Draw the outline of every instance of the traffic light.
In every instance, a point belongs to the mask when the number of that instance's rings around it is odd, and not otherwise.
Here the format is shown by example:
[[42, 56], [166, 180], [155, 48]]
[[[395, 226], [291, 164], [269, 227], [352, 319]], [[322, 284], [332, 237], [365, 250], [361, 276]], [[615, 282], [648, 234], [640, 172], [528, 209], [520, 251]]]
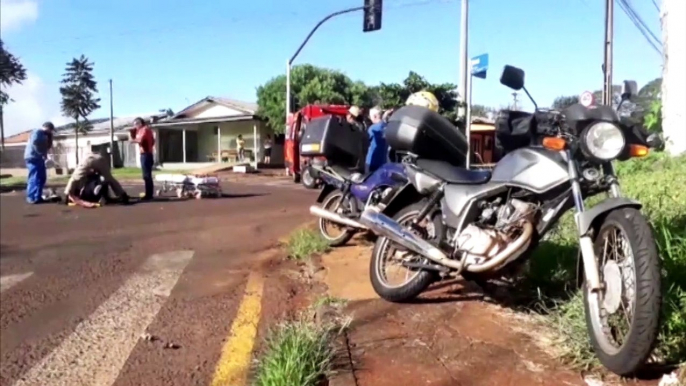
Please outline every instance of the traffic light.
[[380, 30], [382, 25], [382, 0], [364, 0], [364, 13], [363, 28], [363, 32], [370, 32]]

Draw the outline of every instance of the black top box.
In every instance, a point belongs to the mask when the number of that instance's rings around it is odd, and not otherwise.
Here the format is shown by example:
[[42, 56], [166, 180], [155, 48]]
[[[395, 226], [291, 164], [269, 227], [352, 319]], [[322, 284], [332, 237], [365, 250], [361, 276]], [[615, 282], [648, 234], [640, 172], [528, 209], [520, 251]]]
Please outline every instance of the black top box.
[[302, 156], [317, 157], [322, 156], [327, 158], [327, 162], [331, 165], [336, 165], [346, 167], [355, 167], [359, 166], [359, 161], [364, 159], [368, 145], [368, 137], [367, 133], [360, 130], [346, 121], [342, 118], [329, 115], [323, 117], [319, 117], [311, 120], [306, 127], [300, 143], [300, 153]]
[[466, 157], [468, 146], [465, 135], [447, 119], [441, 115], [424, 107], [416, 106], [404, 106], [392, 114], [385, 131], [386, 140], [390, 147], [397, 151], [404, 151], [412, 153], [421, 158], [445, 161], [455, 166], [462, 167], [466, 166]]

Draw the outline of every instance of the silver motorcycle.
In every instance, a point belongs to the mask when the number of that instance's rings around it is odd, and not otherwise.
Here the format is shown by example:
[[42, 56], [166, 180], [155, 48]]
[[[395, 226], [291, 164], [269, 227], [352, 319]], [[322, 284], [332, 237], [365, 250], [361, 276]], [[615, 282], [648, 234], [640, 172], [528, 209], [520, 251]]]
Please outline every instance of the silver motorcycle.
[[[443, 277], [462, 275], [473, 279], [484, 278], [504, 272], [525, 260], [566, 211], [574, 209], [580, 256], [578, 271], [583, 292], [587, 326], [594, 351], [602, 364], [620, 376], [635, 373], [649, 356], [657, 339], [661, 300], [660, 261], [651, 228], [641, 209], [641, 203], [623, 196], [611, 161], [646, 156], [655, 139], [622, 122], [615, 110], [608, 106], [584, 106], [578, 103], [561, 112], [537, 109], [533, 114], [515, 111], [501, 111], [496, 124], [497, 135], [505, 154], [491, 172], [464, 169], [467, 147], [465, 136], [440, 115], [416, 106], [405, 106], [393, 114], [386, 130], [386, 139], [394, 149], [409, 152], [415, 156], [404, 162], [409, 183], [385, 202], [382, 210], [370, 206], [361, 215], [360, 222], [380, 236], [375, 244], [370, 265], [371, 281], [377, 294], [388, 301], [401, 302], [415, 298], [433, 282]], [[524, 70], [506, 65], [500, 80], [502, 84], [515, 90], [523, 90], [535, 104], [524, 84]], [[387, 269], [390, 264], [401, 265], [407, 272], [399, 283], [391, 283]], [[621, 100], [629, 100], [636, 92], [636, 82], [626, 81]], [[608, 197], [591, 207], [586, 206], [585, 199], [603, 193]]]

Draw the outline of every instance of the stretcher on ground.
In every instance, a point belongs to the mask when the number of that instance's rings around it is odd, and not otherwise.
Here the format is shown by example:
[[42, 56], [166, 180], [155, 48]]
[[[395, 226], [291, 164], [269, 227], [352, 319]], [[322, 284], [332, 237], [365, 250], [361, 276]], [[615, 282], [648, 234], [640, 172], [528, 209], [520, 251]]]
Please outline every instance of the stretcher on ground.
[[222, 192], [218, 177], [211, 175], [191, 175], [175, 173], [169, 174], [155, 174], [155, 180], [159, 185], [155, 195], [160, 196], [168, 192], [175, 191], [177, 198], [194, 198], [199, 199], [203, 197], [221, 197]]

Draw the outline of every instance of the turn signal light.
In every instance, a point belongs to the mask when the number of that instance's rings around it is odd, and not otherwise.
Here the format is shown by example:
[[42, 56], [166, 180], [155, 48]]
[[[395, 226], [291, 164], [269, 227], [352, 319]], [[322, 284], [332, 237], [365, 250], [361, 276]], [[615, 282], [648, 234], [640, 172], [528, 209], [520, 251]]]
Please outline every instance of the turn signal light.
[[649, 148], [645, 146], [631, 144], [629, 148], [629, 152], [631, 157], [644, 157], [648, 155], [649, 153]]
[[556, 137], [545, 137], [542, 142], [542, 146], [550, 150], [559, 151], [564, 150], [566, 146], [566, 142], [564, 139]]

